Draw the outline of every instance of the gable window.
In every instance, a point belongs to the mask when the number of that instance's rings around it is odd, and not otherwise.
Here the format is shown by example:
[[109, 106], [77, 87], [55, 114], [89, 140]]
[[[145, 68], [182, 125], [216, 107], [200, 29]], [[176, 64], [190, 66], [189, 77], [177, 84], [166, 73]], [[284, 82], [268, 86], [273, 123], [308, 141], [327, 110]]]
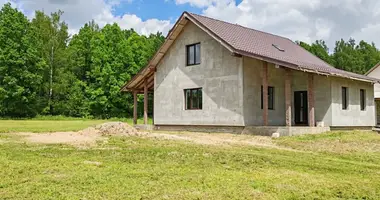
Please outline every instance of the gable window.
[[366, 91], [364, 89], [360, 89], [360, 107], [363, 112], [366, 108]]
[[187, 45], [186, 48], [187, 59], [186, 64], [187, 62], [187, 66], [196, 65], [200, 64], [201, 60], [201, 55], [200, 51], [201, 51], [200, 43], [196, 43], [198, 44]]
[[348, 97], [348, 88], [346, 87], [342, 87], [342, 108], [343, 110], [347, 110], [348, 108], [348, 100], [349, 102]]
[[[268, 109], [270, 110], [274, 110], [274, 87], [270, 86], [268, 86]], [[263, 86], [261, 86], [261, 109], [263, 109]]]
[[184, 90], [185, 96], [185, 109], [188, 110], [201, 110], [202, 108], [202, 88], [198, 88], [196, 89], [186, 89]]

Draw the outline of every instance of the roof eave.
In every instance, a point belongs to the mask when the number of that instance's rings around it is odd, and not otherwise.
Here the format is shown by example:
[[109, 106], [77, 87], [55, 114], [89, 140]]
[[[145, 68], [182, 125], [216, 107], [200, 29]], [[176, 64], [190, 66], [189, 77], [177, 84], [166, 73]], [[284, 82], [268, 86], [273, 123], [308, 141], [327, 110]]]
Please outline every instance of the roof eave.
[[367, 76], [378, 67], [380, 66], [380, 62], [378, 63], [367, 72], [364, 74]]

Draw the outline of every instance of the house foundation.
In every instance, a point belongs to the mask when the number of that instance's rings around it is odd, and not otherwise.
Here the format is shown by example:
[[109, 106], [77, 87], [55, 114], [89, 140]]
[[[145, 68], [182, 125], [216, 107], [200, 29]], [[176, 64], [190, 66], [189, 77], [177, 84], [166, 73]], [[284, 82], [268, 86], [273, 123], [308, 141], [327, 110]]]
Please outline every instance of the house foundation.
[[323, 133], [328, 132], [330, 131], [330, 127], [312, 127], [308, 126], [300, 127], [295, 126], [291, 127], [279, 126], [278, 127], [272, 126], [249, 126], [245, 127], [242, 133], [243, 134], [255, 135], [268, 136], [272, 136], [273, 133], [279, 133], [281, 137], [284, 136], [293, 136], [309, 134], [319, 134]]
[[[153, 130], [168, 131], [202, 132], [211, 133], [223, 133], [244, 134], [251, 135], [268, 136], [272, 136], [273, 133], [278, 133], [282, 136], [293, 136], [309, 134], [318, 134], [328, 132], [330, 131], [330, 127], [313, 127], [307, 126], [301, 127], [295, 126], [291, 127], [281, 126], [245, 126], [247, 127], [241, 126], [208, 126], [186, 125], [155, 125]], [[143, 129], [143, 125], [138, 128]]]

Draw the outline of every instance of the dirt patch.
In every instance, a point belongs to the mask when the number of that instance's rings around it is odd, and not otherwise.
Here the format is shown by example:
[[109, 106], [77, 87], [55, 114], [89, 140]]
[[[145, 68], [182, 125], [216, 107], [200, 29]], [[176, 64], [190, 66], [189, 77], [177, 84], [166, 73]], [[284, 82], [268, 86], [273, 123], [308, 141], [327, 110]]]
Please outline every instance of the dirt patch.
[[104, 136], [116, 135], [121, 136], [134, 136], [167, 140], [187, 141], [198, 144], [207, 145], [234, 145], [255, 146], [272, 148], [285, 149], [276, 145], [270, 137], [254, 136], [247, 135], [225, 134], [217, 133], [213, 134], [207, 133], [174, 133], [170, 134], [158, 132], [148, 133], [136, 131], [136, 129], [125, 123], [119, 122], [109, 122], [111, 123], [106, 123], [92, 127], [90, 127], [78, 132], [67, 132], [45, 133], [40, 134], [28, 133], [22, 133], [18, 134], [25, 137], [27, 141], [45, 144], [62, 144], [81, 145], [96, 144], [96, 141], [108, 139]]
[[178, 140], [187, 141], [199, 144], [208, 145], [234, 145], [255, 146], [275, 148], [282, 149], [284, 148], [276, 145], [270, 137], [260, 136], [243, 135], [229, 134], [217, 133], [213, 134], [205, 133], [188, 133], [174, 134], [156, 133], [152, 133], [146, 136], [149, 137], [158, 139], [173, 140]]
[[99, 134], [104, 136], [111, 135], [131, 136], [139, 136], [146, 135], [146, 133], [141, 132], [137, 131], [134, 127], [131, 126], [126, 123], [120, 122], [109, 122], [111, 123], [106, 123], [85, 129], [81, 131], [80, 132], [80, 133], [87, 134], [95, 134], [93, 133]]
[[115, 135], [128, 136], [138, 136], [143, 135], [146, 133], [139, 132], [134, 128], [125, 123], [119, 122], [111, 122], [109, 123], [105, 123], [94, 127], [90, 127], [78, 132], [66, 132], [44, 133], [37, 134], [33, 133], [18, 133], [22, 136], [25, 136], [27, 141], [36, 143], [49, 144], [71, 144], [75, 145], [92, 144], [97, 143], [95, 141], [107, 139], [101, 136]]
[[80, 132], [57, 132], [53, 133], [44, 133], [40, 134], [30, 133], [26, 138], [26, 140], [34, 143], [49, 144], [72, 144], [76, 145], [89, 144], [95, 143], [97, 140], [101, 140], [102, 139], [100, 134], [92, 133], [94, 134], [84, 134]]

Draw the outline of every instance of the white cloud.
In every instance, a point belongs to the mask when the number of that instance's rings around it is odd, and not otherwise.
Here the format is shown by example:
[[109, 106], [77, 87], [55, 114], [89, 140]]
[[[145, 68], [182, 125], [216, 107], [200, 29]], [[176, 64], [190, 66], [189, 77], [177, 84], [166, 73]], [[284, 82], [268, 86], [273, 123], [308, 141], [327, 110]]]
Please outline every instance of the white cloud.
[[242, 0], [239, 4], [234, 0], [224, 0], [220, 1], [206, 0], [174, 0], [178, 4], [186, 3], [201, 8], [204, 15], [257, 29], [287, 37], [293, 40], [301, 40], [309, 43], [318, 39], [325, 39], [330, 48], [333, 48], [335, 41], [342, 38], [346, 40], [353, 36], [357, 40], [364, 40], [368, 42], [374, 41], [380, 48], [380, 37], [376, 36], [380, 30], [380, 1], [376, 0]]
[[[358, 30], [351, 35], [351, 37], [356, 38], [372, 38], [375, 40], [373, 40], [378, 46], [377, 45], [378, 49], [380, 45], [380, 41], [377, 43], [375, 39], [378, 39], [379, 38], [380, 28], [380, 23], [376, 23], [378, 24], [369, 24], [365, 27], [361, 28], [362, 29]], [[370, 42], [372, 40], [367, 40], [367, 42]]]
[[[175, 0], [176, 4], [185, 4], [187, 3], [193, 6], [195, 6], [201, 8], [206, 7], [218, 2], [218, 0]], [[221, 0], [224, 1], [226, 0]]]
[[[42, 10], [48, 14], [60, 10], [64, 11], [62, 18], [64, 20], [69, 24], [69, 33], [72, 34], [77, 33], [84, 24], [94, 19], [101, 27], [109, 23], [118, 23], [122, 29], [127, 29], [134, 28], [138, 33], [145, 34], [155, 33], [158, 31], [163, 32], [165, 35], [171, 27], [170, 21], [168, 20], [149, 19], [145, 21], [133, 14], [126, 14], [118, 16], [113, 14], [113, 10], [122, 3], [130, 3], [134, 0], [12, 0], [17, 3], [17, 7], [25, 13], [29, 18], [33, 17], [35, 10]], [[0, 0], [1, 6], [7, 0]]]
[[115, 16], [108, 10], [104, 10], [102, 14], [98, 15], [95, 17], [95, 21], [101, 26], [103, 26], [110, 23], [118, 23], [121, 28], [127, 29], [132, 28], [139, 33], [147, 35], [151, 33], [161, 32], [166, 33], [168, 32], [172, 25], [171, 25], [170, 21], [167, 20], [149, 19], [145, 21], [133, 14], [126, 14], [122, 16]]

